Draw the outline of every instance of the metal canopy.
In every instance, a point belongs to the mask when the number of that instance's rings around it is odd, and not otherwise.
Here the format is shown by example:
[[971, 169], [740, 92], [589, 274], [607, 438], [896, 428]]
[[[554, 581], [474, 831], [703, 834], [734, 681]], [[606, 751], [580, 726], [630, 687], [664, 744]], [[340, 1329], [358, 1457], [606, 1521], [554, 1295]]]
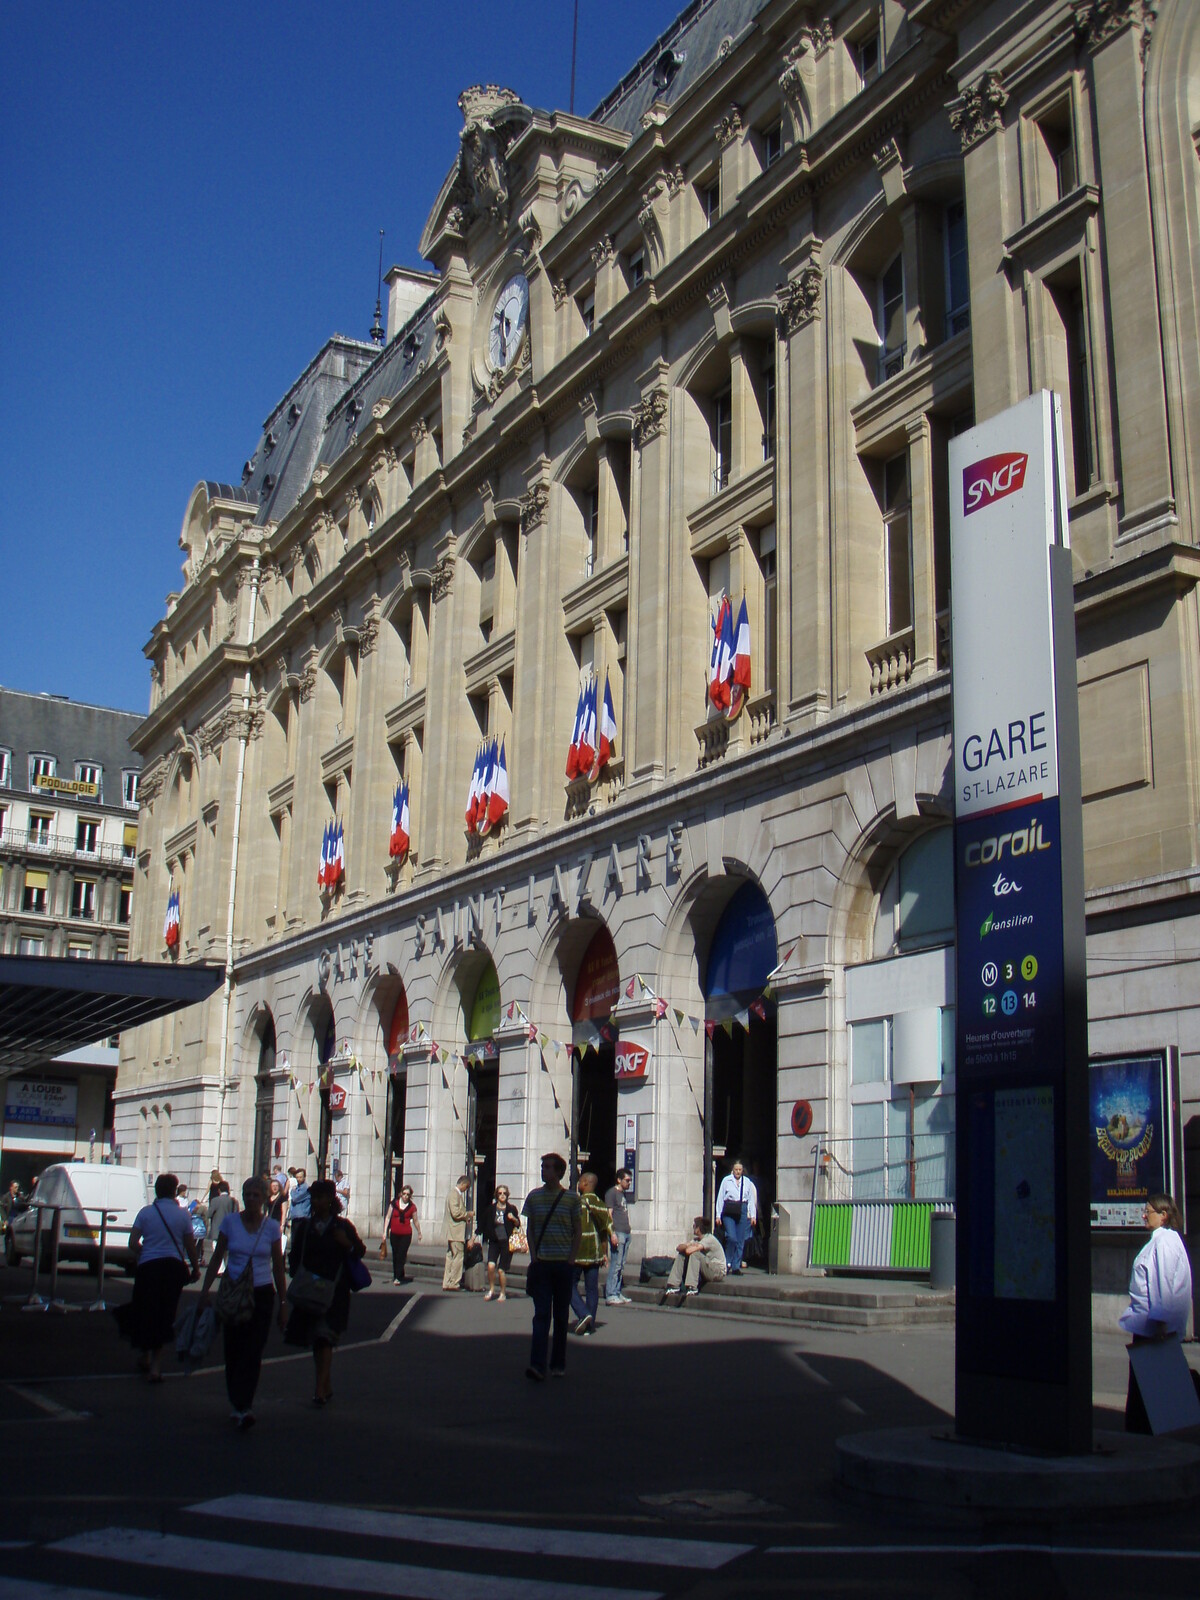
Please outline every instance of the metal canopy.
[[174, 965], [24, 956], [0, 956], [0, 1076], [47, 1063], [51, 1059], [208, 998], [222, 984], [224, 968], [213, 964]]

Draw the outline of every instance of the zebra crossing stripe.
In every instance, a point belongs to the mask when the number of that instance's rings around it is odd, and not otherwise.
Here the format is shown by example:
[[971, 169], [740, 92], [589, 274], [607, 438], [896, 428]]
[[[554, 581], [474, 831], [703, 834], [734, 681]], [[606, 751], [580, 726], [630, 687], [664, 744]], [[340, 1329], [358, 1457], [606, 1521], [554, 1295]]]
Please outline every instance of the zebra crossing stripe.
[[[573, 1581], [556, 1582], [467, 1571], [430, 1568], [365, 1559], [249, 1546], [135, 1529], [111, 1528], [77, 1535], [45, 1546], [48, 1550], [126, 1564], [279, 1585], [295, 1585], [313, 1592], [328, 1589], [416, 1600], [460, 1600], [467, 1594], [474, 1600], [643, 1600], [665, 1600], [659, 1592], [586, 1587]], [[472, 1548], [479, 1543], [479, 1527], [472, 1524]]]
[[22, 1578], [0, 1578], [0, 1600], [119, 1600], [114, 1594]]
[[560, 1556], [580, 1560], [597, 1560], [633, 1565], [655, 1565], [714, 1570], [751, 1551], [755, 1546], [711, 1541], [514, 1526], [397, 1512], [385, 1512], [259, 1496], [227, 1496], [188, 1507], [191, 1513], [285, 1527], [298, 1527], [421, 1543], [475, 1546], [482, 1543], [492, 1550], [528, 1555]]

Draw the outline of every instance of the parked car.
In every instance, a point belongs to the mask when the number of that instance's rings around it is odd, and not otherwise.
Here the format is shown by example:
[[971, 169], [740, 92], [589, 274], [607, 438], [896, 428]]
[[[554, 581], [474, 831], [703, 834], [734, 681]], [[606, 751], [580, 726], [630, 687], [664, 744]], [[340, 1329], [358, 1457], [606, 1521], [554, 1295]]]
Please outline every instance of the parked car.
[[128, 1243], [136, 1213], [153, 1197], [149, 1175], [137, 1169], [100, 1163], [74, 1162], [51, 1165], [41, 1174], [33, 1204], [11, 1217], [4, 1236], [7, 1265], [14, 1266], [33, 1253], [38, 1216], [42, 1212], [42, 1268], [50, 1267], [53, 1208], [60, 1206], [59, 1261], [84, 1261], [93, 1268], [98, 1265], [102, 1207], [109, 1213], [105, 1251], [106, 1263], [132, 1270], [137, 1258]]

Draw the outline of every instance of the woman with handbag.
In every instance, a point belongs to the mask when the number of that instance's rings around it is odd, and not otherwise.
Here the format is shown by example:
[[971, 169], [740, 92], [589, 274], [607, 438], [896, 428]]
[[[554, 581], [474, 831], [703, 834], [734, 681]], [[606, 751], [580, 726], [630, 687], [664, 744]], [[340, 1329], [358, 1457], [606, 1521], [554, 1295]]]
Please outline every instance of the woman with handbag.
[[334, 1182], [323, 1178], [310, 1185], [311, 1217], [294, 1221], [289, 1266], [293, 1278], [287, 1294], [291, 1308], [285, 1335], [286, 1343], [312, 1348], [315, 1368], [315, 1389], [313, 1404], [322, 1408], [332, 1398], [331, 1373], [333, 1350], [347, 1326], [352, 1287], [351, 1263], [361, 1261], [366, 1249], [352, 1223], [337, 1214], [337, 1197]]
[[[506, 1297], [506, 1274], [511, 1263], [513, 1234], [521, 1231], [520, 1214], [510, 1200], [510, 1191], [506, 1185], [498, 1185], [494, 1192], [493, 1201], [488, 1213], [489, 1232], [487, 1262], [488, 1288], [483, 1299], [504, 1301]], [[499, 1292], [495, 1292], [498, 1274]]]
[[[405, 1272], [406, 1261], [414, 1234], [420, 1243], [422, 1236], [411, 1186], [404, 1185], [397, 1192], [390, 1206], [386, 1226], [387, 1241], [390, 1242], [393, 1261], [393, 1284], [397, 1285], [409, 1282]], [[385, 1243], [381, 1240], [380, 1259], [385, 1257]]]
[[201, 1312], [223, 1261], [227, 1268], [216, 1297], [215, 1311], [224, 1331], [226, 1385], [235, 1424], [244, 1431], [254, 1425], [253, 1402], [275, 1302], [278, 1296], [277, 1317], [281, 1330], [287, 1325], [286, 1296], [280, 1224], [266, 1215], [267, 1185], [259, 1178], [249, 1178], [242, 1187], [243, 1211], [228, 1214], [222, 1221], [214, 1252], [206, 1273], [200, 1296]]
[[155, 1181], [155, 1201], [139, 1210], [130, 1233], [130, 1246], [138, 1252], [132, 1296], [128, 1308], [121, 1307], [118, 1326], [139, 1354], [138, 1369], [153, 1383], [162, 1383], [161, 1363], [163, 1346], [173, 1341], [175, 1319], [183, 1286], [199, 1277], [199, 1260], [190, 1214], [176, 1203], [178, 1184], [175, 1175], [163, 1174]]

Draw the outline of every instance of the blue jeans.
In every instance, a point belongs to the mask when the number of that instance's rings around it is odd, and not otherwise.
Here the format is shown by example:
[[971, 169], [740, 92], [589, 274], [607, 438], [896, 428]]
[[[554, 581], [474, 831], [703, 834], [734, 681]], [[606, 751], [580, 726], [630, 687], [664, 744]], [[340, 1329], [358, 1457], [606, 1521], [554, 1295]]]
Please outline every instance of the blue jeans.
[[615, 1236], [618, 1241], [616, 1246], [610, 1246], [610, 1263], [606, 1280], [605, 1293], [606, 1300], [612, 1301], [623, 1295], [623, 1270], [631, 1235], [618, 1232]]
[[559, 1370], [564, 1370], [568, 1331], [569, 1309], [575, 1270], [572, 1262], [538, 1261], [531, 1262], [527, 1272], [527, 1291], [534, 1304], [530, 1366], [544, 1373], [547, 1367], [547, 1353], [550, 1342], [551, 1320], [553, 1316], [553, 1341], [550, 1350], [550, 1367]]
[[732, 1272], [740, 1269], [746, 1241], [753, 1227], [747, 1213], [744, 1209], [742, 1215], [736, 1222], [723, 1215], [722, 1219], [723, 1245], [727, 1266], [727, 1271]]
[[[599, 1264], [573, 1269], [570, 1305], [577, 1317], [590, 1316], [594, 1322], [598, 1306], [599, 1276]], [[577, 1278], [578, 1272], [582, 1272], [584, 1292], [582, 1298], [579, 1293]]]

